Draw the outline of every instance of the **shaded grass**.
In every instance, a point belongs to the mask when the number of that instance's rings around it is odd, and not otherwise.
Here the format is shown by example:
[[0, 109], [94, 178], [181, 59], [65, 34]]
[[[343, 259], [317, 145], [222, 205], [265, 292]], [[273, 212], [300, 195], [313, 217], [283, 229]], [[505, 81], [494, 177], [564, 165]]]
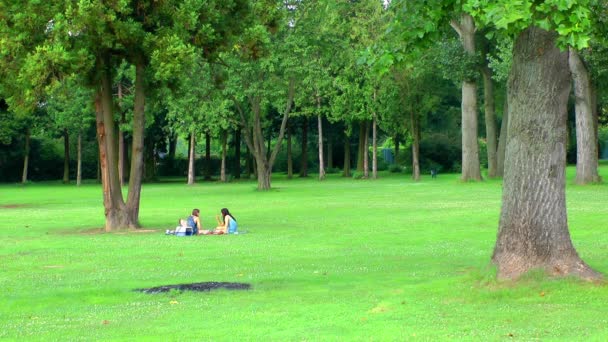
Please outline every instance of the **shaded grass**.
[[[442, 339], [497, 340], [512, 338], [527, 340], [578, 339], [605, 340], [608, 334], [607, 286], [568, 280], [548, 280], [533, 273], [517, 284], [495, 281], [495, 270], [489, 265], [500, 210], [501, 180], [490, 180], [480, 183], [460, 183], [457, 175], [441, 175], [435, 181], [427, 177], [415, 184], [403, 175], [385, 174], [377, 181], [355, 181], [332, 175], [322, 183], [313, 178], [288, 180], [277, 174], [272, 192], [255, 192], [255, 182], [243, 181], [229, 184], [201, 183], [191, 187], [177, 183], [146, 184], [142, 193], [141, 222], [151, 233], [98, 233], [104, 222], [100, 187], [91, 183], [80, 188], [51, 183], [22, 186], [0, 185], [0, 287], [6, 291], [0, 295], [0, 338], [38, 340], [142, 339], [159, 340], [431, 340]], [[608, 185], [577, 186], [569, 184], [567, 197], [571, 235], [579, 254], [594, 268], [606, 274]], [[210, 227], [220, 207], [229, 207], [247, 235], [182, 238], [162, 235], [194, 207], [200, 208], [204, 226]], [[250, 282], [253, 290], [232, 292], [144, 294], [132, 291], [137, 288], [201, 281]], [[601, 171], [607, 180], [606, 166]]]

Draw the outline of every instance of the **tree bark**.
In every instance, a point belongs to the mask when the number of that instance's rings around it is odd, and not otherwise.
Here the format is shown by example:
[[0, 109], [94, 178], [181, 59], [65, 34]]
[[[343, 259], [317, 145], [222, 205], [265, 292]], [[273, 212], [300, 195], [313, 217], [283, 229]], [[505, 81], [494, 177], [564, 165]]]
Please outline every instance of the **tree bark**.
[[351, 177], [351, 171], [350, 144], [350, 137], [347, 133], [344, 136], [344, 155], [343, 176], [346, 177]]
[[211, 180], [211, 137], [209, 132], [205, 132], [205, 163], [203, 171], [204, 173], [204, 180]]
[[221, 165], [220, 176], [220, 180], [221, 182], [225, 182], [227, 181], [226, 172], [226, 163], [227, 137], [227, 133], [228, 132], [224, 131], [221, 133], [222, 153]]
[[577, 158], [576, 171], [576, 183], [581, 184], [598, 183], [600, 179], [598, 172], [598, 140], [596, 128], [594, 122], [594, 116], [591, 86], [589, 73], [580, 56], [574, 49], [570, 48], [569, 55], [569, 66], [574, 82], [574, 88], [576, 123]]
[[28, 126], [26, 130], [25, 139], [24, 160], [22, 174], [22, 184], [26, 184], [28, 180], [29, 157], [30, 153], [31, 130], [29, 126]]
[[486, 134], [487, 152], [488, 164], [488, 177], [493, 178], [497, 176], [497, 127], [495, 111], [494, 88], [492, 77], [492, 70], [486, 65], [482, 67], [482, 72], [484, 87], [484, 105]]
[[143, 57], [138, 57], [136, 64], [135, 89], [134, 100], [133, 123], [131, 158], [131, 165], [130, 169], [127, 208], [129, 219], [129, 226], [133, 228], [139, 228], [139, 211], [144, 168], [144, 141], [145, 119], [145, 67]]
[[293, 166], [292, 145], [292, 131], [291, 126], [288, 122], [287, 133], [287, 178], [292, 180], [293, 176]]
[[118, 229], [128, 228], [130, 224], [122, 194], [118, 172], [118, 158], [116, 130], [113, 113], [112, 92], [110, 76], [111, 72], [108, 64], [105, 64], [108, 58], [107, 55], [101, 65], [101, 71], [100, 76], [101, 86], [96, 101], [97, 134], [100, 153], [101, 178], [103, 191], [105, 214], [106, 219], [105, 230], [110, 231]]
[[410, 116], [411, 130], [413, 139], [412, 146], [412, 177], [414, 181], [419, 181], [420, 179], [419, 151], [420, 141], [420, 137], [418, 117], [412, 110]]
[[234, 170], [233, 175], [234, 179], [240, 179], [241, 173], [241, 130], [239, 127], [235, 132], [235, 159]]
[[77, 149], [77, 177], [76, 182], [77, 180], [77, 186], [81, 186], [82, 176], [82, 131], [80, 130], [78, 134]]
[[320, 97], [317, 96], [317, 106], [318, 114], [317, 118], [318, 124], [318, 145], [319, 167], [319, 180], [325, 180], [325, 170], [323, 150], [323, 134], [322, 117], [320, 111], [321, 106]]
[[[461, 181], [476, 181], [481, 180], [479, 157], [479, 149], [477, 137], [477, 115], [478, 111], [477, 104], [477, 85], [475, 81], [463, 80], [462, 85], [462, 169]], [[472, 17], [468, 14], [462, 14], [460, 25], [452, 21], [452, 25], [459, 35], [465, 51], [470, 55], [475, 55], [475, 25]]]
[[594, 279], [601, 277], [581, 260], [571, 242], [567, 221], [565, 186], [567, 106], [571, 83], [571, 78], [568, 69], [568, 53], [560, 51], [556, 46], [557, 34], [534, 27], [530, 27], [521, 33], [515, 42], [512, 67], [509, 82], [508, 99], [510, 110], [501, 213], [498, 236], [492, 259], [498, 267], [498, 278], [516, 279], [531, 269], [544, 269], [549, 275], [560, 276], [572, 275], [587, 279]]
[[192, 186], [195, 182], [195, 145], [196, 141], [194, 132], [190, 134], [189, 152], [188, 175], [187, 184]]
[[508, 100], [505, 96], [503, 115], [502, 119], [500, 135], [499, 142], [497, 150], [497, 177], [504, 177], [504, 169], [505, 165], [504, 165], [506, 145], [508, 134], [508, 119], [509, 115], [508, 110], [509, 110], [508, 105]]
[[68, 185], [69, 181], [69, 169], [70, 153], [69, 138], [69, 134], [67, 129], [64, 129], [63, 135], [64, 141], [64, 162], [63, 183]]
[[369, 177], [369, 148], [368, 150], [369, 144], [369, 135], [370, 125], [369, 121], [365, 121], [365, 133], [363, 149], [363, 178], [368, 179]]
[[302, 129], [301, 155], [300, 172], [299, 177], [308, 177], [308, 168], [307, 164], [308, 160], [308, 149], [307, 151], [308, 143], [308, 118], [304, 118]]

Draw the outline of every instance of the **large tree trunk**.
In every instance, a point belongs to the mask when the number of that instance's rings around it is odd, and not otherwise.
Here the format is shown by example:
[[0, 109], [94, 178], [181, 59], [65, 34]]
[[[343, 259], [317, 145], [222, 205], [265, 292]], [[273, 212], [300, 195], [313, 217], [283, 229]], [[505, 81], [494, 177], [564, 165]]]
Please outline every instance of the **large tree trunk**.
[[351, 177], [351, 171], [350, 144], [350, 137], [347, 133], [344, 136], [344, 155], [343, 176], [346, 177]]
[[565, 186], [567, 106], [571, 83], [568, 67], [568, 53], [560, 51], [556, 46], [557, 34], [534, 27], [530, 27], [521, 33], [515, 42], [512, 68], [509, 81], [508, 98], [510, 111], [500, 225], [492, 260], [498, 267], [498, 278], [516, 279], [531, 269], [542, 269], [551, 275], [560, 276], [572, 275], [588, 279], [600, 277], [580, 259], [571, 242], [567, 221]]
[[234, 170], [233, 175], [234, 179], [240, 179], [241, 173], [241, 130], [239, 127], [235, 132], [235, 157]]
[[308, 143], [308, 118], [304, 118], [302, 129], [301, 155], [300, 172], [299, 177], [308, 177], [308, 164], [307, 166], [308, 158], [308, 149], [307, 151]]
[[205, 132], [205, 163], [203, 171], [204, 173], [204, 180], [211, 180], [211, 137], [209, 132]]
[[324, 164], [323, 145], [323, 134], [322, 121], [322, 117], [320, 113], [320, 99], [321, 98], [317, 97], [317, 109], [319, 112], [317, 119], [318, 119], [318, 145], [319, 167], [319, 180], [324, 180], [325, 178], [325, 168]]
[[82, 176], [82, 131], [80, 130], [78, 134], [77, 149], [77, 178], [76, 180], [77, 186], [81, 186]]
[[486, 137], [487, 147], [488, 169], [488, 177], [493, 178], [497, 176], [497, 127], [495, 111], [494, 88], [492, 77], [492, 70], [487, 66], [482, 67], [482, 72], [484, 87], [484, 109], [485, 115]]
[[595, 183], [600, 181], [598, 170], [598, 139], [594, 119], [591, 85], [588, 71], [579, 55], [574, 49], [570, 49], [569, 56], [569, 65], [574, 81], [575, 110], [576, 116], [577, 165], [576, 166], [576, 184], [582, 184]]
[[134, 100], [133, 123], [131, 158], [131, 165], [130, 169], [127, 208], [129, 219], [129, 227], [139, 228], [139, 212], [141, 192], [144, 168], [144, 141], [145, 119], [145, 85], [144, 81], [145, 73], [145, 68], [142, 57], [136, 63], [135, 91]]
[[98, 143], [100, 152], [100, 158], [101, 174], [106, 222], [105, 230], [109, 231], [130, 227], [130, 222], [127, 213], [125, 204], [122, 194], [118, 172], [118, 161], [116, 129], [114, 121], [113, 110], [112, 92], [109, 65], [102, 65], [101, 70], [101, 85], [100, 92], [96, 100], [97, 126]]
[[[476, 180], [481, 180], [477, 131], [477, 85], [475, 81], [463, 80], [462, 85], [462, 170], [461, 180], [465, 181]], [[452, 25], [459, 35], [461, 39], [464, 49], [469, 55], [475, 55], [475, 26], [472, 16], [463, 13], [460, 23], [452, 22]]]
[[500, 135], [499, 142], [497, 150], [497, 177], [504, 177], [504, 165], [506, 145], [508, 134], [508, 100], [505, 96], [503, 115], [502, 119]]
[[70, 153], [69, 138], [69, 134], [67, 129], [64, 129], [63, 135], [64, 141], [64, 162], [63, 183], [68, 185], [69, 181], [69, 169]]
[[287, 139], [288, 137], [287, 144], [287, 178], [292, 180], [293, 176], [293, 165], [292, 144], [292, 131], [291, 126], [288, 122], [287, 133]]
[[195, 183], [195, 142], [196, 144], [195, 138], [195, 134], [191, 132], [190, 136], [189, 151], [188, 175], [187, 184], [191, 185]]
[[30, 153], [30, 149], [31, 131], [30, 127], [27, 127], [26, 132], [25, 139], [24, 160], [22, 174], [22, 182], [23, 184], [27, 183], [28, 179], [29, 157]]
[[225, 182], [227, 181], [226, 172], [226, 164], [227, 136], [227, 132], [223, 131], [221, 134], [222, 154], [221, 161], [220, 180], [221, 182]]
[[412, 177], [414, 181], [419, 181], [420, 179], [419, 151], [420, 144], [420, 140], [419, 123], [418, 117], [412, 110], [410, 113], [410, 119], [412, 136], [413, 140], [412, 145]]

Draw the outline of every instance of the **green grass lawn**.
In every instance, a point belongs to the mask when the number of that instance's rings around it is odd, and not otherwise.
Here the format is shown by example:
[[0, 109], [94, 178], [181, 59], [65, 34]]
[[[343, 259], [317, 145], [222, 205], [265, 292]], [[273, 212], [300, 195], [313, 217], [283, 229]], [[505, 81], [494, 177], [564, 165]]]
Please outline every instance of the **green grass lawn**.
[[[226, 184], [202, 183], [190, 187], [181, 183], [145, 184], [143, 189], [140, 216], [143, 226], [155, 232], [100, 233], [104, 220], [100, 185], [88, 184], [79, 188], [52, 183], [0, 186], [0, 340], [264, 340], [276, 341], [359, 340], [508, 340], [608, 340], [608, 286], [569, 280], [547, 280], [532, 274], [517, 284], [494, 281], [495, 272], [489, 265], [497, 230], [501, 196], [501, 180], [491, 180], [478, 183], [460, 183], [457, 175], [441, 175], [435, 181], [426, 176], [416, 184], [406, 175], [384, 174], [377, 181], [344, 179], [332, 174], [324, 183], [313, 178], [288, 180], [276, 174], [271, 192], [257, 192], [253, 181]], [[608, 185], [574, 186], [569, 183], [567, 193], [570, 229], [578, 254], [594, 268], [608, 275]], [[164, 229], [171, 228], [193, 208], [200, 208], [204, 226], [210, 227], [221, 207], [229, 207], [247, 234], [182, 238], [164, 235]], [[150, 295], [132, 291], [137, 288], [202, 281], [230, 281], [251, 283], [251, 291], [177, 292]], [[602, 165], [603, 179], [608, 179], [608, 165]], [[570, 180], [575, 170], [568, 168]]]

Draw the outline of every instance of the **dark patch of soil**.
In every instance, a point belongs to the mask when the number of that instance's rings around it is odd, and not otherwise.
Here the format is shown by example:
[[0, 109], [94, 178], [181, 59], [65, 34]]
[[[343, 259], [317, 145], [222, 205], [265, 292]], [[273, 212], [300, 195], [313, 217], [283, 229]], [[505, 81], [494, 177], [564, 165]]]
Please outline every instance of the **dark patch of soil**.
[[152, 294], [166, 292], [173, 290], [184, 291], [196, 291], [201, 292], [215, 290], [219, 289], [236, 290], [249, 290], [252, 285], [245, 283], [219, 282], [202, 282], [200, 283], [183, 284], [173, 285], [168, 285], [149, 288], [141, 289], [136, 289], [136, 291]]
[[0, 205], [0, 209], [13, 209], [26, 207], [26, 205], [22, 204], [8, 204], [6, 205]]

